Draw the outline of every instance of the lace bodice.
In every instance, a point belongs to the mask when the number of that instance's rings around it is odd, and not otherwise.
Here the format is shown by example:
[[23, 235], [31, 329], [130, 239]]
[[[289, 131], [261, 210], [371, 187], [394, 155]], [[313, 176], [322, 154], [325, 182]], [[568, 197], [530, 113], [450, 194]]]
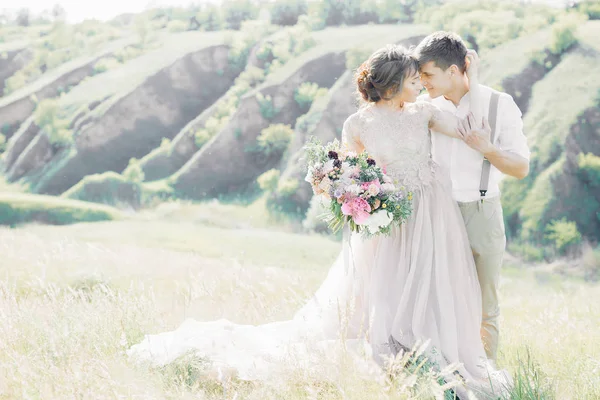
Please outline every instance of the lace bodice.
[[358, 151], [363, 147], [376, 162], [385, 169], [388, 175], [410, 189], [428, 185], [436, 178], [437, 165], [433, 161], [431, 157], [431, 139], [429, 127], [434, 120], [439, 117], [440, 112], [438, 108], [428, 103], [412, 103], [406, 105], [403, 110], [387, 110], [371, 105], [364, 107], [347, 119], [342, 133], [343, 139], [351, 149]]

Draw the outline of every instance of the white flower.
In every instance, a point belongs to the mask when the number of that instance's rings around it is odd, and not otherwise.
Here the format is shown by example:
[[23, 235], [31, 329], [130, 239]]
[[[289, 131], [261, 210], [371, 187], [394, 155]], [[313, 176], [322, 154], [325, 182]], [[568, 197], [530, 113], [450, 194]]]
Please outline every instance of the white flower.
[[330, 160], [326, 163], [325, 163], [322, 170], [324, 174], [329, 174], [334, 168], [334, 161], [336, 160]]
[[313, 182], [313, 174], [314, 170], [311, 166], [311, 168], [308, 168], [308, 170], [304, 180], [309, 183], [312, 184]]
[[385, 175], [383, 177], [383, 182], [386, 183], [391, 183], [389, 184], [393, 183], [393, 181], [389, 176]]
[[369, 195], [373, 197], [379, 194], [380, 190], [378, 186], [374, 184], [370, 184], [367, 191]]
[[327, 193], [330, 189], [332, 184], [331, 180], [327, 177], [324, 177], [320, 183], [319, 182], [318, 188]]
[[381, 190], [384, 192], [390, 193], [396, 191], [396, 187], [394, 184], [390, 183], [385, 183], [381, 185]]
[[358, 196], [361, 192], [362, 190], [360, 186], [356, 184], [353, 184], [346, 187], [346, 192], [351, 193], [356, 196]]
[[378, 233], [380, 228], [386, 227], [392, 222], [393, 218], [392, 214], [385, 210], [380, 210], [370, 215], [367, 219], [362, 225], [366, 227], [371, 234], [375, 234]]

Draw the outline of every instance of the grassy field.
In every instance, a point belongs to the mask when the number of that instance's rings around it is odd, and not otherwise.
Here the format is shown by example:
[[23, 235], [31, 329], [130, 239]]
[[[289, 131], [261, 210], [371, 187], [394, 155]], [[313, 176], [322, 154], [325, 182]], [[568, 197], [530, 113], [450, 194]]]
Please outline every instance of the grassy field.
[[[239, 207], [214, 204], [199, 206], [171, 204], [126, 221], [52, 227], [32, 225], [16, 229], [0, 228], [0, 338], [0, 398], [116, 398], [173, 399], [177, 398], [244, 399], [284, 398], [289, 399], [401, 399], [422, 398], [424, 386], [367, 383], [348, 375], [333, 383], [298, 375], [285, 376], [277, 385], [252, 385], [236, 382], [201, 381], [193, 379], [194, 371], [190, 365], [155, 370], [129, 364], [123, 351], [149, 333], [174, 329], [187, 317], [205, 320], [224, 318], [243, 323], [257, 323], [290, 318], [324, 279], [327, 269], [340, 250], [340, 243], [320, 236], [309, 236], [271, 230], [246, 218], [251, 214], [261, 220], [261, 206], [244, 213]], [[516, 375], [524, 374], [542, 395], [515, 395], [513, 399], [594, 399], [600, 397], [600, 326], [600, 287], [563, 279], [541, 267], [526, 267], [507, 261], [502, 280], [502, 328], [501, 365]]]

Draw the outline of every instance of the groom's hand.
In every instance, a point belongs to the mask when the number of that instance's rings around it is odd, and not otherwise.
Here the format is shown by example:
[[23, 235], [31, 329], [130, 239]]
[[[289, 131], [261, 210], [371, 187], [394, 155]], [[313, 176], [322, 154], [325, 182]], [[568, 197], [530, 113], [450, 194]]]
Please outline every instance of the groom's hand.
[[484, 118], [482, 122], [478, 124], [474, 119], [473, 115], [470, 113], [466, 118], [462, 120], [458, 127], [458, 129], [462, 136], [465, 143], [485, 156], [497, 150], [490, 140], [491, 129], [487, 120]]

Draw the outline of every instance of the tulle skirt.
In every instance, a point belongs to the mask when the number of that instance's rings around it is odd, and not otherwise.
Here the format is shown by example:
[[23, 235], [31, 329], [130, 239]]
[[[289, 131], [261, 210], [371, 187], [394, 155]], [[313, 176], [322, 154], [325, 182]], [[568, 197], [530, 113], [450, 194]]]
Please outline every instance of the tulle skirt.
[[510, 383], [506, 374], [490, 370], [480, 336], [481, 317], [481, 295], [476, 270], [463, 221], [459, 209], [444, 185], [435, 181], [431, 185], [416, 188], [413, 193], [413, 213], [407, 222], [393, 229], [389, 236], [381, 236], [366, 240], [356, 234], [345, 237], [343, 248], [321, 286], [291, 320], [258, 325], [241, 325], [225, 320], [202, 322], [189, 319], [174, 331], [145, 336], [142, 342], [130, 348], [128, 354], [133, 359], [163, 366], [188, 353], [206, 359], [215, 371], [234, 373], [239, 379], [252, 380], [276, 379], [284, 364], [289, 361], [307, 368], [316, 368], [324, 360], [335, 360], [335, 352], [341, 348], [351, 351], [364, 361], [365, 370], [373, 372], [372, 364], [382, 367], [402, 349], [410, 349], [420, 343], [428, 343], [427, 355], [440, 369], [456, 364], [456, 373], [446, 378], [462, 380], [467, 384], [456, 392], [464, 395], [465, 386], [480, 394], [503, 391]]

